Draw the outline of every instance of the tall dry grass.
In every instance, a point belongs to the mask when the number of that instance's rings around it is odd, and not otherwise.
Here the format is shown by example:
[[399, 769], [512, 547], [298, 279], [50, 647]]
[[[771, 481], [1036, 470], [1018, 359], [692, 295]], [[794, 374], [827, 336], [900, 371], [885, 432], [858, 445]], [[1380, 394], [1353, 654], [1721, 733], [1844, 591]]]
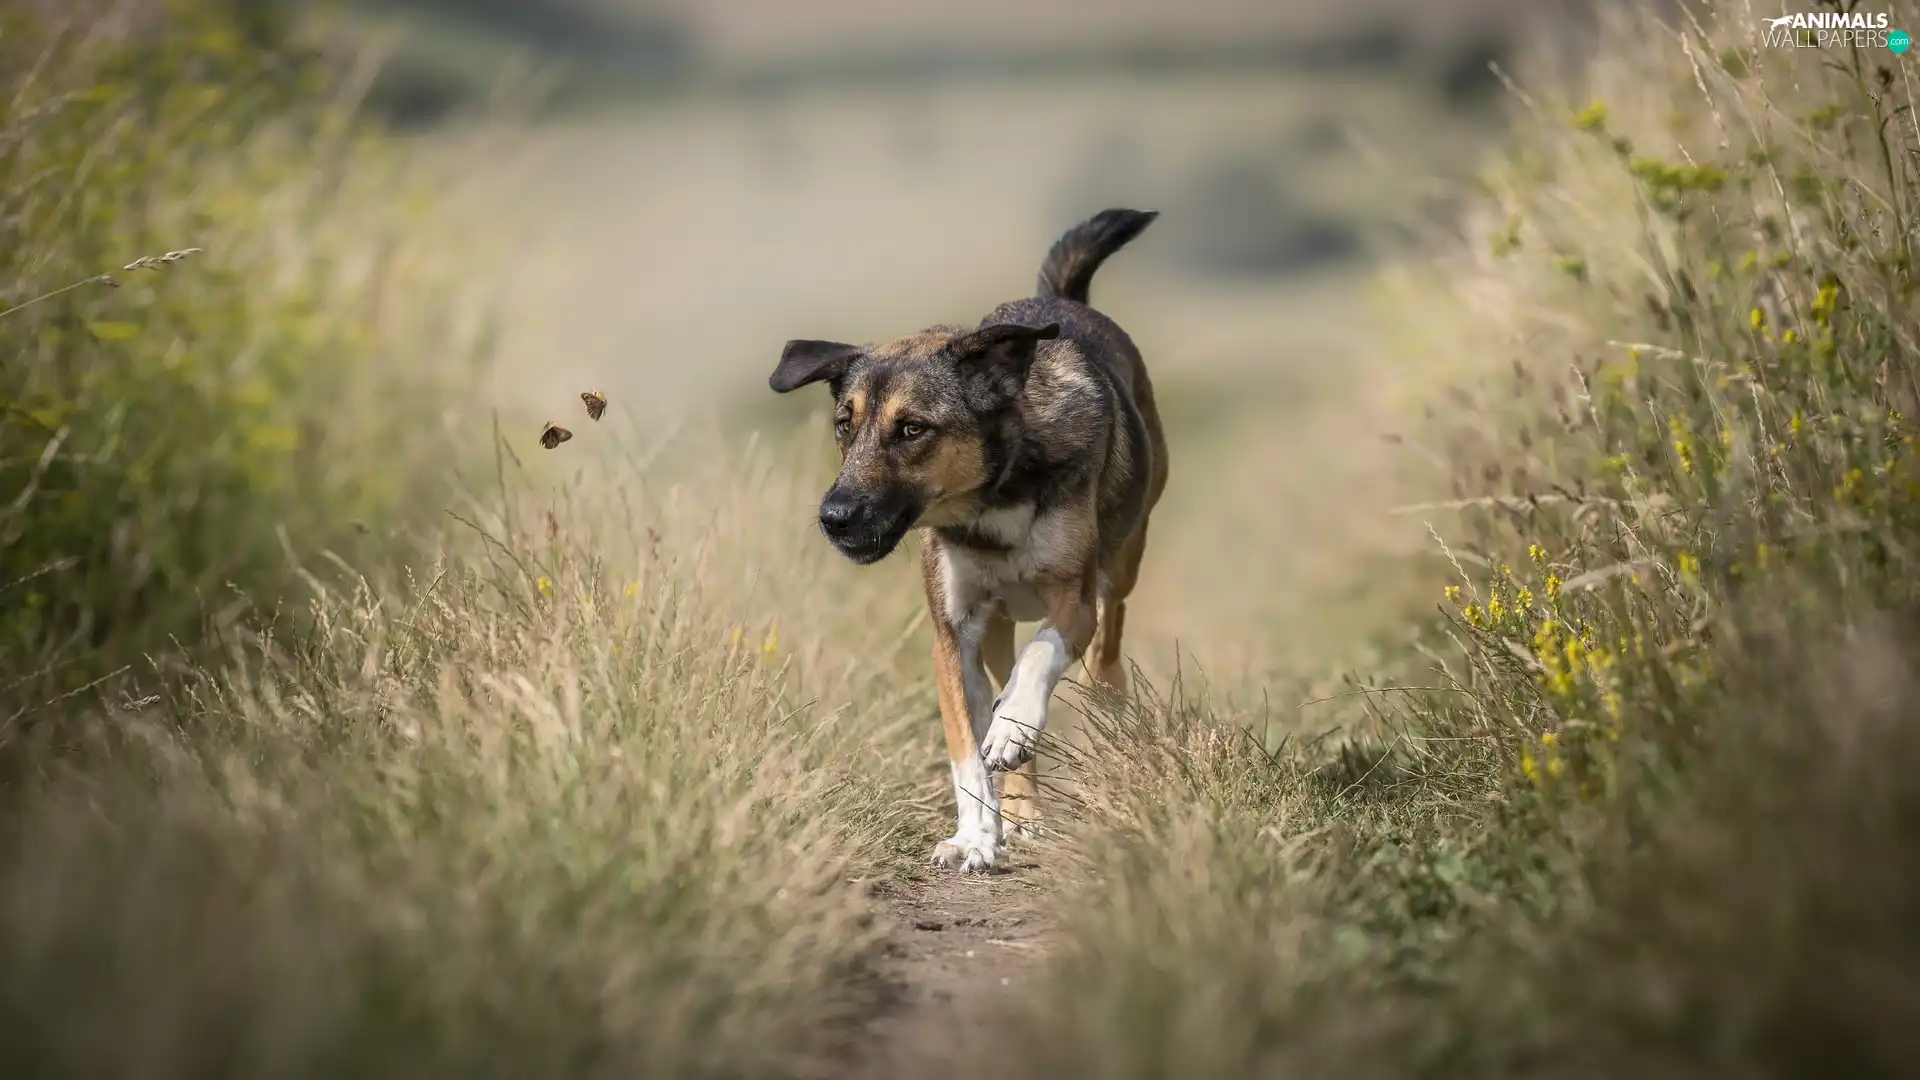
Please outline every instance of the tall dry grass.
[[[36, 777], [10, 792], [0, 920], [6, 1002], [0, 1056], [10, 1075], [821, 1075], [874, 1000], [868, 970], [883, 933], [870, 904], [903, 855], [931, 845], [926, 789], [931, 697], [887, 663], [914, 614], [897, 590], [849, 596], [863, 614], [825, 638], [779, 598], [752, 598], [753, 583], [807, 571], [791, 554], [756, 549], [753, 526], [774, 506], [804, 513], [812, 490], [779, 478], [763, 453], [715, 467], [731, 493], [722, 503], [577, 480], [540, 499], [530, 478], [511, 500], [464, 506], [443, 551], [420, 571], [384, 584], [315, 573], [310, 619], [229, 636], [230, 655], [142, 706], [69, 719], [67, 754], [42, 756]], [[651, 536], [630, 559], [607, 556]]]

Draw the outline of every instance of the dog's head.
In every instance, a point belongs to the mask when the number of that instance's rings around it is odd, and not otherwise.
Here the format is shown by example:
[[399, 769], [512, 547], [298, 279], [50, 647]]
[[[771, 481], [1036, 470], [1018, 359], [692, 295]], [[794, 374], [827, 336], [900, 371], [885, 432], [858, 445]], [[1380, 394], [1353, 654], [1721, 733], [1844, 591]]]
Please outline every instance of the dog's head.
[[912, 527], [956, 523], [949, 519], [996, 478], [988, 474], [988, 441], [1020, 398], [1039, 342], [1059, 336], [1059, 327], [997, 324], [970, 331], [939, 328], [870, 348], [812, 339], [789, 341], [768, 384], [781, 394], [815, 382], [825, 382], [835, 398], [835, 436], [843, 458], [841, 471], [819, 506], [819, 525], [840, 552], [861, 565], [876, 562], [892, 552]]

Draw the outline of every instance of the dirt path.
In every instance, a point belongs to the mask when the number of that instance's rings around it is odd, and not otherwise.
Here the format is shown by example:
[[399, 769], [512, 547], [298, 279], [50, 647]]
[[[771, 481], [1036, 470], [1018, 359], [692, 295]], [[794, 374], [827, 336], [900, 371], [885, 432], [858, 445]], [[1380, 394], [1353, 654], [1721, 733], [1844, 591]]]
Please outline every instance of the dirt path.
[[891, 1080], [922, 1075], [921, 1063], [979, 1052], [981, 1030], [995, 1004], [1023, 991], [1040, 966], [1051, 935], [1034, 877], [1036, 864], [1017, 850], [1011, 871], [986, 877], [929, 870], [880, 899], [887, 917], [897, 925], [883, 973], [892, 991], [888, 1005], [869, 1023], [864, 1048], [842, 1075], [853, 1080]]

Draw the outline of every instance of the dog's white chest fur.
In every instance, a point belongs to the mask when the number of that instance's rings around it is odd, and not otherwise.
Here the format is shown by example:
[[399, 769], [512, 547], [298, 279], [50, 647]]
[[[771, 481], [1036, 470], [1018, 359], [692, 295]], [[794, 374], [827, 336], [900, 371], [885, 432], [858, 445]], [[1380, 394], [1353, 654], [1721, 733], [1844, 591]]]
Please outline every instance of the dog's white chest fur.
[[1033, 622], [1046, 617], [1046, 606], [1034, 583], [1049, 570], [1056, 570], [1074, 551], [1072, 539], [1059, 515], [1036, 515], [1030, 506], [986, 512], [972, 523], [972, 530], [983, 538], [1006, 546], [1008, 550], [996, 551], [948, 544], [943, 547], [943, 568], [947, 613], [956, 623], [965, 624], [985, 617], [998, 602], [1015, 622]]

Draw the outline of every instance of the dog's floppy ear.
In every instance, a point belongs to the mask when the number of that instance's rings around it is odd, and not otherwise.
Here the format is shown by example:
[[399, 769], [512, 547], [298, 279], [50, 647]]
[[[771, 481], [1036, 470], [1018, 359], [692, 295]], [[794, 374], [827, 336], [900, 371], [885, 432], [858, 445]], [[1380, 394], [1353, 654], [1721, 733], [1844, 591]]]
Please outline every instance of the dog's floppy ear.
[[957, 337], [945, 347], [965, 383], [976, 408], [988, 409], [1004, 406], [1018, 396], [1024, 387], [1039, 341], [1059, 338], [1059, 324], [1035, 327], [1013, 324], [995, 324]]
[[786, 393], [808, 384], [824, 380], [835, 381], [844, 376], [850, 364], [861, 352], [859, 347], [838, 342], [811, 340], [791, 340], [784, 346], [780, 360], [769, 380], [770, 387], [777, 393]]

